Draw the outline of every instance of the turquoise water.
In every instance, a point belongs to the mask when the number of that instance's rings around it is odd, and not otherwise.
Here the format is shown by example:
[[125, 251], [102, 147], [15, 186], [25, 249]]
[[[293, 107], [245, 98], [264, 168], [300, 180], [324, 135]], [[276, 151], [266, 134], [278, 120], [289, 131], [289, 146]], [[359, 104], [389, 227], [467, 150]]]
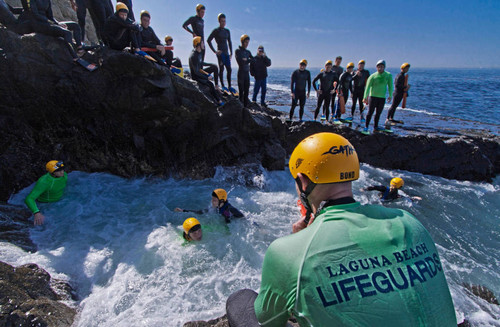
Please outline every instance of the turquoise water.
[[[164, 179], [138, 179], [128, 180], [107, 174], [70, 172], [66, 196], [59, 202], [41, 207], [46, 217], [46, 225], [32, 229], [32, 237], [39, 247], [38, 253], [29, 254], [8, 243], [0, 243], [0, 260], [16, 265], [34, 262], [48, 270], [52, 276], [68, 280], [77, 289], [80, 301], [71, 304], [81, 310], [76, 326], [181, 326], [185, 321], [214, 318], [224, 314], [226, 298], [233, 292], [242, 288], [259, 289], [263, 255], [272, 240], [291, 233], [291, 225], [299, 216], [293, 182], [287, 171], [272, 172], [245, 167], [230, 169], [218, 169], [215, 178], [200, 181]], [[393, 172], [362, 165], [361, 178], [353, 184], [356, 199], [364, 204], [379, 202], [376, 192], [360, 193], [359, 188], [372, 184], [386, 184], [396, 174], [405, 178], [404, 194], [421, 196], [424, 200], [416, 202], [405, 199], [385, 205], [405, 209], [414, 214], [432, 234], [443, 262], [459, 322], [466, 317], [477, 326], [500, 326], [500, 308], [476, 297], [461, 287], [464, 282], [487, 286], [499, 297], [500, 273], [500, 200], [500, 178], [495, 179], [494, 184], [461, 182], [406, 172]], [[184, 245], [181, 235], [181, 224], [190, 214], [173, 212], [174, 207], [198, 209], [210, 206], [210, 192], [217, 187], [228, 189], [230, 202], [246, 215], [246, 219], [236, 220], [227, 226], [216, 213], [196, 216], [207, 228], [202, 243]], [[11, 197], [10, 203], [21, 204], [31, 187]]]

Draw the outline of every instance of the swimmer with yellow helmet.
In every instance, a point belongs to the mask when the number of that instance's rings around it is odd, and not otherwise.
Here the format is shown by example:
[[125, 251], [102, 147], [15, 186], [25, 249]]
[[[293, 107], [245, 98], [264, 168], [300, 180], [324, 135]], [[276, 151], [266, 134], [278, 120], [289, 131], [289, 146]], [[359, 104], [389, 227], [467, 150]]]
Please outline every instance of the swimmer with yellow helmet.
[[62, 198], [67, 182], [68, 175], [65, 171], [65, 166], [62, 161], [54, 160], [50, 160], [45, 166], [47, 173], [40, 177], [36, 183], [32, 191], [28, 195], [24, 201], [34, 216], [34, 225], [43, 225], [45, 217], [40, 211], [35, 201], [44, 202], [56, 202]]
[[190, 217], [185, 220], [183, 224], [183, 238], [187, 241], [201, 241], [202, 239], [202, 230], [200, 222], [195, 218], [194, 217]]
[[[225, 222], [229, 223], [231, 218], [242, 218], [245, 216], [241, 212], [230, 204], [227, 198], [227, 193], [224, 189], [218, 188], [213, 191], [212, 194], [211, 206], [220, 214], [225, 218]], [[210, 211], [209, 209], [199, 210], [184, 209], [180, 208], [173, 209], [177, 212], [193, 212], [197, 214], [202, 214], [207, 213]]]
[[276, 239], [267, 249], [263, 263], [260, 290], [258, 296], [254, 291], [246, 289], [235, 292], [228, 299], [226, 304], [228, 321], [230, 326], [285, 326], [292, 314], [300, 326], [406, 326], [410, 325], [433, 326], [456, 326], [455, 310], [446, 280], [443, 266], [433, 240], [423, 225], [413, 216], [404, 210], [389, 208], [378, 205], [362, 205], [353, 199], [352, 182], [359, 178], [359, 164], [357, 151], [347, 139], [334, 133], [318, 133], [308, 137], [298, 144], [290, 157], [289, 166], [298, 193], [307, 210], [315, 215], [307, 223], [308, 214], [301, 223], [301, 231]]
[[[382, 185], [375, 185], [360, 189], [363, 191], [379, 191], [380, 193], [379, 195], [382, 201], [391, 201], [402, 197], [398, 192], [404, 185], [404, 180], [399, 177], [395, 177], [391, 179], [389, 187]], [[410, 198], [413, 200], [422, 200], [422, 198], [417, 196], [415, 196]]]

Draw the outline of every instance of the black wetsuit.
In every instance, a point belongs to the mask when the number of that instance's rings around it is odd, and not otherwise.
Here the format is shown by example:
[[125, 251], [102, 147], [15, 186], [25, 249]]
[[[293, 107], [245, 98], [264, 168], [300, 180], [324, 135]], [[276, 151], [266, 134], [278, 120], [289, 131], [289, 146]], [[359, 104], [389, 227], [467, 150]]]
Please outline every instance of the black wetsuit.
[[[233, 206], [228, 202], [225, 202], [223, 206], [218, 209], [218, 213], [222, 215], [224, 218], [226, 223], [229, 223], [231, 218], [244, 218], [244, 215], [238, 209]], [[199, 210], [183, 209], [184, 212], [192, 212], [198, 214], [204, 214], [209, 212], [211, 210], [207, 209]]]
[[268, 77], [267, 67], [271, 66], [271, 60], [269, 57], [262, 55], [258, 55], [254, 57], [254, 61], [251, 63], [250, 68], [251, 75], [255, 77], [254, 90], [252, 100], [255, 103], [260, 89], [261, 92], [261, 105], [265, 105], [265, 99], [267, 88], [267, 75]]
[[398, 189], [396, 189], [396, 188], [391, 191], [389, 187], [381, 185], [377, 186], [371, 186], [366, 188], [367, 191], [377, 191], [381, 192], [379, 195], [382, 200], [394, 200], [401, 197], [398, 193]]
[[395, 90], [394, 91], [392, 104], [389, 110], [386, 118], [391, 120], [394, 119], [394, 115], [397, 107], [398, 107], [402, 100], [405, 92], [407, 93], [405, 85], [404, 87], [405, 79], [405, 74], [404, 72], [400, 72], [396, 77], [394, 83]]
[[139, 25], [135, 24], [132, 20], [128, 18], [124, 20], [119, 17], [118, 12], [116, 12], [108, 18], [105, 24], [104, 29], [104, 40], [105, 44], [115, 50], [122, 50], [126, 47], [130, 45], [134, 48], [140, 48], [139, 40], [140, 36], [139, 35], [140, 29]]
[[250, 65], [254, 58], [249, 50], [246, 49], [239, 45], [239, 48], [235, 51], [235, 55], [237, 62], [239, 66], [238, 73], [238, 80], [239, 98], [246, 108], [248, 105], [249, 100], [248, 98], [250, 82], [250, 77], [249, 73], [250, 69]]
[[330, 92], [334, 89], [333, 83], [336, 82], [338, 83], [339, 79], [336, 73], [332, 71], [328, 72], [326, 70], [321, 72], [316, 76], [312, 82], [313, 88], [317, 91], [316, 81], [320, 80], [320, 88], [321, 92], [318, 96], [317, 106], [315, 111], [314, 118], [316, 120], [322, 103], [324, 102], [323, 107], [323, 113], [328, 121], [330, 112], [329, 109], [330, 104], [331, 96]]
[[358, 75], [357, 72], [353, 73], [353, 96], [352, 101], [351, 116], [354, 116], [355, 111], [356, 107], [356, 102], [360, 103], [359, 104], [360, 110], [360, 116], [363, 117], [363, 109], [364, 111], [363, 99], [366, 83], [366, 82], [370, 75], [368, 70], [364, 69], [359, 73], [362, 75]]
[[182, 64], [180, 59], [177, 57], [174, 58], [174, 54], [172, 50], [165, 50], [165, 54], [163, 57], [164, 61], [165, 60], [167, 67], [176, 66], [174, 67], [182, 68]]
[[110, 0], [85, 0], [88, 9], [95, 27], [96, 34], [99, 41], [103, 43], [104, 37], [104, 26], [108, 17], [113, 15], [114, 11], [113, 6]]
[[294, 112], [296, 106], [298, 101], [300, 102], [299, 119], [302, 120], [306, 98], [306, 84], [308, 87], [308, 93], [310, 92], [311, 86], [311, 79], [310, 72], [306, 69], [302, 71], [299, 68], [292, 73], [291, 80], [291, 91], [294, 95], [291, 106], [289, 118], [292, 120]]
[[[228, 87], [231, 88], [231, 74], [232, 72], [230, 58], [233, 52], [231, 38], [229, 29], [219, 27], [214, 29], [207, 39], [207, 42], [212, 51], [217, 54], [219, 69], [220, 81], [223, 88], [224, 86], [223, 82], [223, 78], [224, 66], [227, 70], [227, 75]], [[211, 42], [214, 38], [217, 44], [217, 49], [223, 53], [218, 54]]]
[[[78, 23], [69, 21], [65, 22], [57, 22], [53, 16], [50, 0], [21, 0], [23, 8], [23, 10], [18, 19], [18, 24], [16, 27], [16, 31], [21, 34], [26, 34], [34, 32], [52, 36], [64, 38], [68, 45], [68, 49], [73, 58], [77, 58], [77, 56], [72, 45], [73, 36], [77, 47], [81, 46], [81, 31]], [[64, 28], [58, 24], [65, 24], [68, 29]]]
[[[340, 77], [344, 71], [343, 67], [333, 65], [332, 67], [332, 71], [334, 71], [340, 79]], [[335, 91], [332, 95], [331, 99], [331, 103], [332, 115], [334, 114], [335, 110], [335, 105], [336, 93]]]
[[[346, 103], [349, 97], [349, 93], [350, 89], [352, 91], [352, 74], [346, 71], [340, 76], [339, 82], [337, 86], [337, 89], [339, 93], [339, 96], [342, 95], [344, 100], [344, 104]], [[336, 113], [335, 118], [339, 119], [341, 117], [340, 106], [339, 106]]]
[[[152, 27], [144, 28], [141, 24], [140, 29], [140, 44], [141, 48], [144, 47], [157, 49], [156, 48], [157, 45], [161, 45], [161, 41], [160, 40], [155, 33]], [[163, 65], [165, 65], [161, 57], [161, 54], [157, 51], [146, 51], [148, 54], [156, 60], [158, 64]]]
[[194, 48], [189, 58], [189, 65], [192, 79], [198, 82], [199, 84], [204, 85], [209, 87], [211, 95], [214, 97], [217, 102], [220, 102], [220, 98], [212, 82], [210, 82], [208, 78], [208, 74], [205, 74], [202, 72], [203, 66], [207, 64], [203, 62], [203, 58], [201, 52], [196, 51]]
[[[204, 22], [203, 18], [202, 18], [197, 15], [193, 16], [192, 16], [185, 21], [182, 26], [186, 30], [191, 33], [195, 36], [199, 36], [201, 37], [203, 46], [202, 47], [202, 57], [204, 61], [205, 55], [204, 34]], [[191, 30], [187, 27], [191, 25], [192, 30]]]

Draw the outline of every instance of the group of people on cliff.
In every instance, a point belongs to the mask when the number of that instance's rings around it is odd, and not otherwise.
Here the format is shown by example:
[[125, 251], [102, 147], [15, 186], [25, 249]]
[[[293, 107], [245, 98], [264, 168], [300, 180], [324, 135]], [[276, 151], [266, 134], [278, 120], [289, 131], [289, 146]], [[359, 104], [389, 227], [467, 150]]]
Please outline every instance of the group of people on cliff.
[[[244, 288], [231, 294], [227, 300], [226, 307], [229, 324], [234, 327], [269, 326], [285, 326], [289, 318], [294, 317], [300, 326], [329, 326], [333, 325], [366, 326], [456, 326], [456, 317], [442, 262], [430, 234], [414, 216], [403, 210], [377, 205], [362, 205], [353, 198], [352, 183], [360, 177], [360, 168], [357, 151], [347, 139], [335, 133], [318, 133], [307, 137], [296, 146], [289, 159], [289, 169], [295, 184], [301, 216], [292, 226], [292, 234], [275, 240], [267, 249], [263, 263], [260, 293]], [[45, 220], [35, 202], [52, 202], [61, 199], [68, 178], [63, 161], [51, 160], [46, 165], [47, 173], [40, 178], [25, 201], [34, 214], [34, 225], [42, 224]], [[212, 208], [228, 223], [233, 219], [245, 216], [230, 204], [226, 190], [218, 188], [212, 192]], [[202, 240], [205, 227], [196, 217], [189, 217], [182, 224], [185, 245]], [[388, 186], [371, 186], [362, 190], [379, 190], [384, 201], [399, 198], [398, 190], [405, 184], [402, 178], [394, 177]], [[175, 208], [174, 212], [192, 212], [200, 216], [211, 211]]]

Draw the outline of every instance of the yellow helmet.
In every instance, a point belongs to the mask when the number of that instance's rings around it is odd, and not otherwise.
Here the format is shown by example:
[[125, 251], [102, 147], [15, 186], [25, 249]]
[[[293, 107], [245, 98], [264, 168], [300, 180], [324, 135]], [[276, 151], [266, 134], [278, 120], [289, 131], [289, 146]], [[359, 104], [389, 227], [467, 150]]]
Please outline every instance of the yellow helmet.
[[302, 59], [299, 63], [299, 64], [303, 64], [307, 66], [308, 63], [306, 59]]
[[358, 63], [358, 65], [361, 64], [365, 64], [365, 60], [360, 60]]
[[409, 63], [404, 63], [401, 65], [401, 69], [404, 69], [411, 66], [410, 65]]
[[193, 47], [196, 47], [201, 44], [202, 40], [203, 39], [199, 36], [197, 36], [193, 38]]
[[215, 189], [212, 194], [212, 196], [213, 196], [220, 200], [227, 201], [227, 192], [223, 189], [222, 189], [218, 188], [220, 189]]
[[173, 41], [173, 40], [172, 36], [168, 35], [166, 35], [164, 41], [165, 39], [165, 43], [169, 41]]
[[219, 21], [223, 18], [226, 18], [225, 14], [221, 13], [219, 13], [217, 17], [219, 22], [221, 22]]
[[348, 69], [349, 68], [354, 68], [354, 63], [353, 62], [349, 62], [346, 68]]
[[241, 35], [240, 40], [242, 44], [246, 39], [250, 39], [250, 37], [246, 34], [242, 34], [244, 35]]
[[206, 9], [204, 5], [202, 4], [197, 4], [196, 9], [197, 12], [201, 10], [205, 10]]
[[186, 234], [188, 234], [191, 229], [195, 226], [199, 225], [201, 226], [200, 222], [195, 218], [194, 217], [190, 217], [185, 220], [183, 224], [183, 228]]
[[292, 154], [289, 161], [289, 169], [294, 179], [297, 178], [297, 174], [301, 173], [307, 176], [313, 183], [320, 184], [343, 182], [357, 180], [359, 177], [359, 162], [357, 154], [354, 148], [348, 140], [337, 134], [326, 132], [312, 135], [306, 138], [297, 145]]
[[151, 17], [150, 13], [146, 10], [142, 10], [140, 13], [140, 15], [141, 19], [143, 15], [145, 15], [149, 17]]
[[404, 186], [404, 180], [402, 178], [396, 177], [391, 180], [390, 185], [396, 187], [398, 189], [399, 189]]
[[128, 8], [125, 4], [121, 2], [117, 2], [116, 6], [115, 9], [116, 7], [116, 12], [122, 11], [126, 11], [128, 14], [129, 9]]
[[[325, 66], [328, 65], [333, 65], [333, 64], [332, 60], [328, 60], [325, 62]], [[306, 63], [307, 65], [307, 60]]]
[[50, 160], [52, 161], [47, 162], [46, 167], [47, 172], [52, 173], [53, 173], [58, 170], [64, 168], [64, 165], [62, 161], [54, 160]]

